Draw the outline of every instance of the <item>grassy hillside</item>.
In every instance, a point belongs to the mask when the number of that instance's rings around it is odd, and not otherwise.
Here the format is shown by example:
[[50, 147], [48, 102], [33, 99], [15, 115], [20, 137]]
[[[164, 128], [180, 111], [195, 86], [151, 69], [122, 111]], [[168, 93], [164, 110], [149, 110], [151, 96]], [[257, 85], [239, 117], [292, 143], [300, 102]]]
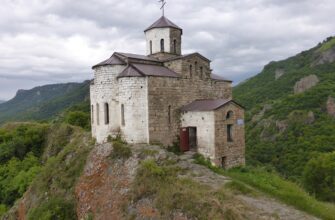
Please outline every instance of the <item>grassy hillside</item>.
[[9, 121], [43, 120], [47, 120], [53, 117], [67, 108], [71, 106], [88, 100], [89, 88], [89, 81], [86, 81], [82, 83], [76, 83], [58, 84], [42, 86], [34, 88], [30, 90], [19, 90], [14, 98], [5, 103], [0, 104], [0, 124]]
[[[335, 202], [335, 154], [335, 118], [329, 111], [329, 105], [328, 100], [335, 96], [335, 49], [334, 38], [329, 38], [314, 48], [282, 61], [272, 62], [265, 67], [261, 73], [234, 88], [234, 98], [247, 107], [246, 117], [247, 163], [251, 165], [262, 165], [275, 170], [285, 177], [300, 184], [321, 199]], [[312, 74], [318, 77], [319, 82], [313, 87], [301, 93], [294, 93], [294, 87], [299, 80]], [[312, 162], [318, 160], [326, 161], [323, 164]]]

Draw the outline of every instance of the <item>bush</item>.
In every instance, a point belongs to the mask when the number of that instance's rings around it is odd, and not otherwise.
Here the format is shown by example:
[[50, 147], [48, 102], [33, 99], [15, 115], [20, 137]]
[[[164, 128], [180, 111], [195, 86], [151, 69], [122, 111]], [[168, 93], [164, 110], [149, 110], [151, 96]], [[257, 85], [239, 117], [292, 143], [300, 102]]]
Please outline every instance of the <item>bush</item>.
[[114, 141], [113, 144], [113, 151], [111, 155], [113, 159], [127, 159], [132, 156], [132, 152], [130, 147], [125, 144], [120, 142]]
[[75, 210], [75, 206], [73, 202], [65, 201], [63, 198], [53, 197], [47, 201], [43, 203], [38, 207], [31, 209], [28, 214], [28, 219], [31, 220], [37, 220], [35, 219], [44, 220], [62, 220], [64, 219], [69, 220], [73, 219], [73, 220], [77, 219], [76, 213]]
[[69, 111], [71, 112], [67, 112], [65, 116], [65, 122], [66, 122], [72, 125], [81, 127], [88, 130], [89, 128], [90, 130], [90, 114], [85, 112], [79, 111]]
[[307, 190], [318, 198], [326, 201], [335, 202], [335, 152], [330, 153], [325, 153], [315, 158], [312, 158], [306, 165], [303, 175], [303, 179], [304, 185]]

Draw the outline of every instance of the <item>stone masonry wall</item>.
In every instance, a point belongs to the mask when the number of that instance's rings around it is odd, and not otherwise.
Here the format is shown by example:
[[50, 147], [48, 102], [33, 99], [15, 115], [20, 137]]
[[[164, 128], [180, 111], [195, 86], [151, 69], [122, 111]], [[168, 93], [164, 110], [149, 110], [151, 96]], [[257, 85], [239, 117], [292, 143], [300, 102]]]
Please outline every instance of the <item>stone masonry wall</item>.
[[[181, 34], [182, 36], [181, 31], [181, 30], [176, 29], [172, 28], [170, 30], [170, 52], [177, 55], [181, 55], [181, 47], [182, 41]], [[176, 40], [176, 52], [175, 54], [174, 47], [174, 40]]]
[[[215, 134], [216, 140], [215, 144], [216, 148], [216, 153], [214, 163], [219, 166], [223, 165], [222, 164], [222, 158], [225, 157], [225, 161], [224, 168], [230, 168], [236, 166], [245, 165], [245, 143], [244, 120], [244, 110], [235, 104], [231, 103], [216, 111], [215, 112]], [[227, 139], [227, 127], [228, 123], [233, 125], [232, 134], [233, 141], [229, 142]], [[227, 113], [232, 110], [233, 114], [230, 119], [226, 119]], [[240, 123], [237, 123], [239, 119]]]
[[211, 112], [190, 112], [182, 113], [181, 126], [184, 127], [196, 127], [197, 129], [197, 151], [203, 155], [207, 158], [209, 158], [212, 160], [216, 159], [215, 158], [215, 124], [214, 119], [215, 121], [215, 115], [214, 111], [209, 111]]
[[[119, 78], [119, 113], [121, 116], [121, 105], [124, 104], [124, 126], [121, 122], [121, 133], [123, 137], [127, 142], [132, 143], [149, 143], [148, 120], [148, 87], [147, 78], [143, 77], [126, 77], [124, 78]], [[121, 120], [122, 123], [122, 117]]]
[[[123, 71], [126, 66], [124, 65], [110, 65], [96, 68], [94, 74], [94, 83], [90, 87], [91, 112], [92, 136], [96, 138], [98, 143], [105, 141], [108, 136], [112, 134], [117, 132], [120, 128], [119, 110], [118, 97], [118, 83], [116, 78], [119, 73]], [[105, 124], [105, 111], [104, 106], [107, 102], [109, 106], [109, 124]], [[97, 105], [99, 105], [99, 113], [97, 110]], [[99, 114], [99, 117], [96, 115]]]
[[[179, 136], [180, 122], [180, 108], [185, 105], [197, 99], [216, 99], [220, 98], [231, 99], [231, 82], [214, 81], [210, 79], [202, 79], [195, 74], [194, 77], [185, 79], [183, 78], [149, 77], [148, 80], [149, 128], [150, 136], [150, 142], [160, 142], [165, 145], [170, 145], [177, 140], [177, 136]], [[170, 113], [171, 120], [167, 120]], [[171, 109], [171, 114], [169, 111], [169, 105]]]

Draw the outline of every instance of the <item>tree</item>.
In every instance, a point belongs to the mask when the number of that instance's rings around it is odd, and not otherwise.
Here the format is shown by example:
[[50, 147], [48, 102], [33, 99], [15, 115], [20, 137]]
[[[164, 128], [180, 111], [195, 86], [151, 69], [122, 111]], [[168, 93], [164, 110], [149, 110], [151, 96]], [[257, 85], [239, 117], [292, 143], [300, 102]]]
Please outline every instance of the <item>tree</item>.
[[335, 151], [331, 153], [324, 153], [315, 158], [313, 158], [306, 164], [303, 175], [303, 181], [306, 189], [310, 192], [314, 194], [317, 198], [328, 201], [335, 202]]

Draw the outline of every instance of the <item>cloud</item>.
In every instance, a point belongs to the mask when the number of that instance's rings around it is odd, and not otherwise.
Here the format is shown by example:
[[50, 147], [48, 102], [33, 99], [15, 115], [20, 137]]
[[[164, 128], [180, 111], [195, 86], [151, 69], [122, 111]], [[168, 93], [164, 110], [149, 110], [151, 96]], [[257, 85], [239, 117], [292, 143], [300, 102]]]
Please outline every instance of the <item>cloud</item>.
[[[22, 88], [27, 89], [37, 85], [62, 82], [81, 81], [92, 77], [91, 66], [107, 58], [115, 51], [131, 52], [145, 54], [145, 44], [143, 30], [156, 20], [161, 14], [156, 0], [47, 0], [3, 0], [0, 10], [0, 99], [8, 99], [14, 96], [16, 90]], [[233, 80], [239, 82], [261, 71], [262, 67], [270, 61], [282, 59], [314, 46], [328, 36], [334, 35], [335, 25], [332, 19], [335, 8], [335, 2], [331, 0], [178, 0], [169, 0], [166, 9], [166, 16], [184, 29], [183, 42], [183, 53], [198, 51], [212, 60], [212, 66], [215, 72]]]

